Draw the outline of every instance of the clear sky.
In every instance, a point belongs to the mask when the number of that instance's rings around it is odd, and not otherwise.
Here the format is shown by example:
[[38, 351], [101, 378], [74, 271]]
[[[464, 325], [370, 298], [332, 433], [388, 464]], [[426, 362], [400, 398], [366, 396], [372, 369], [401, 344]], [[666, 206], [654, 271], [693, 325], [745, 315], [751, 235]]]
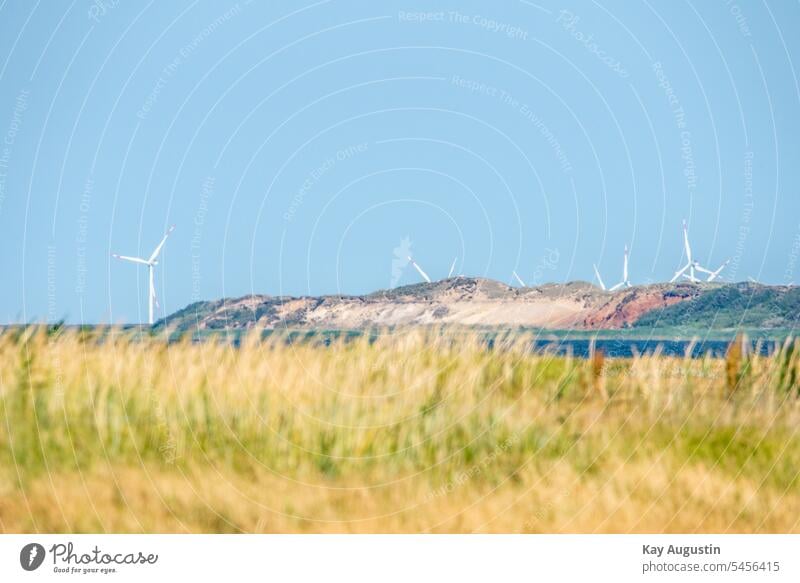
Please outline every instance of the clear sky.
[[381, 1], [249, 1], [1, 0], [0, 15], [0, 322], [67, 319], [71, 322], [139, 322], [147, 318], [147, 276], [145, 267], [112, 260], [110, 253], [148, 256], [170, 224], [176, 225], [155, 273], [161, 316], [197, 300], [258, 293], [292, 295], [365, 292], [420, 281], [417, 272], [396, 258], [407, 248], [432, 279], [445, 277], [457, 257], [455, 272], [513, 282], [514, 269], [528, 284], [592, 279], [596, 262], [608, 284], [621, 279], [623, 246], [631, 246], [630, 276], [633, 284], [667, 280], [682, 263], [681, 219], [687, 217], [695, 258], [713, 269], [729, 258], [728, 279], [800, 284], [800, 40], [795, 32], [800, 16], [798, 2], [675, 2]]

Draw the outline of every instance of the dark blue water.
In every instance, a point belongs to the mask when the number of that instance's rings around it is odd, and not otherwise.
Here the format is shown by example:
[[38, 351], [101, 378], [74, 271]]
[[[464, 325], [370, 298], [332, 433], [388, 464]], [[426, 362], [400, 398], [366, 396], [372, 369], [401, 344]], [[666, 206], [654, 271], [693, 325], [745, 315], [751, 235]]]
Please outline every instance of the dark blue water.
[[[689, 350], [691, 358], [701, 358], [707, 356], [718, 358], [724, 357], [730, 346], [732, 340], [696, 340], [636, 339], [582, 339], [549, 337], [534, 339], [531, 350], [541, 353], [563, 355], [571, 355], [578, 358], [588, 358], [592, 352], [592, 343], [595, 351], [602, 351], [605, 356], [611, 358], [628, 358], [638, 355], [650, 355], [658, 352], [661, 356], [685, 357]], [[326, 345], [342, 337], [347, 341], [360, 337], [364, 333], [358, 331], [309, 331], [305, 332], [294, 332], [286, 336], [287, 343], [310, 341]], [[773, 353], [781, 347], [781, 341], [775, 340], [753, 341], [749, 342], [751, 354], [757, 352], [765, 356]], [[494, 349], [495, 339], [494, 334], [487, 334], [486, 343], [489, 349]], [[238, 346], [239, 338], [235, 337], [231, 339], [234, 346]], [[377, 340], [377, 335], [370, 333], [371, 341]]]
[[[637, 355], [653, 354], [658, 350], [661, 355], [668, 356], [684, 357], [691, 347], [691, 358], [701, 358], [707, 355], [718, 358], [724, 357], [729, 347], [731, 342], [726, 340], [708, 340], [693, 342], [689, 340], [637, 339], [599, 339], [592, 341], [588, 339], [537, 339], [534, 343], [534, 350], [538, 352], [550, 353], [562, 355], [571, 354], [576, 357], [587, 358], [591, 353], [591, 346], [593, 341], [595, 351], [602, 351], [605, 356], [613, 358], [628, 358]], [[780, 347], [780, 342], [773, 340], [766, 340], [759, 343], [751, 342], [751, 352], [759, 351], [763, 355], [771, 354]]]

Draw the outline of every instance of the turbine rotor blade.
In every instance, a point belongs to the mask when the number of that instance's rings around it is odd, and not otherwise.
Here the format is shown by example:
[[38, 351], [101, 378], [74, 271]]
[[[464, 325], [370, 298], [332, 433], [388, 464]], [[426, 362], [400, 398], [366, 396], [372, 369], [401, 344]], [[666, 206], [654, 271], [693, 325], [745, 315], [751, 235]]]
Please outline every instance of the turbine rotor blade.
[[687, 265], [683, 267], [683, 268], [676, 272], [670, 281], [670, 284], [674, 282], [685, 273], [686, 269], [687, 271], [691, 265], [692, 264], [687, 264]]
[[112, 257], [122, 260], [146, 265], [150, 265], [148, 261], [140, 258], [115, 254], [112, 254]]
[[152, 263], [158, 256], [165, 243], [167, 239], [174, 229], [176, 225], [171, 225], [161, 241], [155, 249], [149, 258], [147, 263]]
[[408, 258], [411, 263], [420, 275], [427, 283], [431, 283], [431, 279], [429, 277], [415, 261], [409, 256]]
[[718, 277], [721, 272], [728, 264], [730, 260], [726, 260], [716, 271], [712, 272], [707, 280], [708, 282], [712, 281]]
[[453, 261], [450, 268], [448, 275], [448, 278], [452, 277], [453, 272], [455, 268], [456, 263], [458, 258], [456, 257]]
[[604, 283], [596, 266], [596, 265], [593, 264], [595, 275], [600, 285], [601, 289], [605, 291], [606, 287]]
[[621, 287], [624, 283], [625, 282], [621, 282], [609, 288], [609, 291], [615, 291]]
[[512, 271], [512, 273], [515, 278], [519, 283], [522, 287], [527, 287], [525, 283], [516, 272], [517, 271]]

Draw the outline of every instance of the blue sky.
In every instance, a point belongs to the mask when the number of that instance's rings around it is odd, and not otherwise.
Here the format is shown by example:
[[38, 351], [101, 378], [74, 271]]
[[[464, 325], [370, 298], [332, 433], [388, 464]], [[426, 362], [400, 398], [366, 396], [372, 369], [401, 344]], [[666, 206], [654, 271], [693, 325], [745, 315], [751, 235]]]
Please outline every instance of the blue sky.
[[682, 263], [681, 220], [688, 217], [695, 258], [712, 268], [731, 258], [727, 278], [743, 280], [750, 276], [771, 283], [800, 282], [799, 41], [791, 26], [800, 22], [798, 3], [690, 2], [312, 2], [131, 2], [124, 0], [45, 2], [6, 0], [0, 7], [0, 321], [136, 322], [146, 320], [146, 270], [110, 259], [111, 252], [148, 256], [170, 224], [177, 225], [155, 274], [162, 315], [196, 300], [257, 293], [290, 294], [363, 293], [420, 280], [413, 268], [392, 269], [396, 250], [407, 237], [416, 260], [434, 278], [445, 277], [457, 256], [456, 272], [511, 282], [514, 269], [529, 283], [590, 279], [596, 262], [608, 283], [620, 279], [623, 245], [631, 246], [631, 281], [641, 283], [667, 280]]

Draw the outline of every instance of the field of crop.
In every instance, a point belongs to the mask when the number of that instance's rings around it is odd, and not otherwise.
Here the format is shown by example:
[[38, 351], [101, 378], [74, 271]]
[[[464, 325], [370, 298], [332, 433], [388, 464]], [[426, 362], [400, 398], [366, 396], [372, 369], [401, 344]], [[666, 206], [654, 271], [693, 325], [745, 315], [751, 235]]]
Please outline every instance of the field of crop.
[[34, 328], [0, 334], [0, 532], [798, 532], [800, 526], [800, 343], [787, 343], [775, 357], [751, 356], [733, 348], [726, 359], [685, 359], [654, 356], [626, 360], [580, 359], [530, 354], [526, 338], [516, 335], [488, 350], [479, 338], [440, 330], [409, 330], [321, 346], [312, 342], [286, 343], [278, 333], [263, 341], [252, 335], [237, 348], [211, 339], [199, 344], [136, 338], [117, 330], [92, 333]]

